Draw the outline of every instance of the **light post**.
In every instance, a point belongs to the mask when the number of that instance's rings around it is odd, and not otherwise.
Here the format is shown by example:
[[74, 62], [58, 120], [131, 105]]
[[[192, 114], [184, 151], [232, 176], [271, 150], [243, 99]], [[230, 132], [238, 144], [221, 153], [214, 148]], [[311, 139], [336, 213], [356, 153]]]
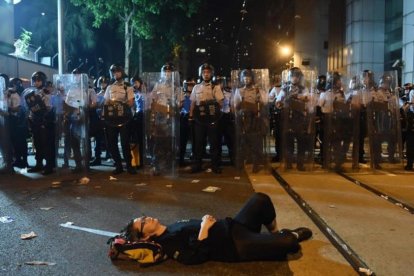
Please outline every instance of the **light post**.
[[279, 52], [281, 56], [285, 58], [289, 58], [289, 60], [286, 64], [289, 69], [293, 67], [294, 65], [294, 61], [293, 50], [290, 46], [286, 45], [278, 45], [279, 48]]

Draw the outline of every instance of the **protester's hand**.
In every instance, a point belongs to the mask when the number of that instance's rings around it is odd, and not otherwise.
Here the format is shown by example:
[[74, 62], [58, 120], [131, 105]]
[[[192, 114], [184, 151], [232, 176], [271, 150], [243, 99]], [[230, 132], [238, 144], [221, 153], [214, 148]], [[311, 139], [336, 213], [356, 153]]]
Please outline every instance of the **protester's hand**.
[[198, 240], [203, 240], [208, 237], [208, 230], [213, 226], [216, 221], [216, 220], [213, 216], [209, 215], [205, 215], [202, 219], [200, 231], [198, 236]]

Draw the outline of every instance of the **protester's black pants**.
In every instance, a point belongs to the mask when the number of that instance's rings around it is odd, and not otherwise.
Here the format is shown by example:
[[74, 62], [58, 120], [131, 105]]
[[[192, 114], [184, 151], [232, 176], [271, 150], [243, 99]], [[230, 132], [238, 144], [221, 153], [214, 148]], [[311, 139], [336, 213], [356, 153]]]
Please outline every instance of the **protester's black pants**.
[[232, 234], [240, 261], [273, 260], [281, 260], [285, 259], [288, 253], [295, 253], [301, 248], [295, 236], [291, 232], [261, 233], [261, 229], [262, 225], [269, 225], [276, 217], [276, 213], [273, 205], [270, 199], [266, 194], [260, 193], [255, 193], [246, 203], [234, 218], [235, 222], [232, 229]]

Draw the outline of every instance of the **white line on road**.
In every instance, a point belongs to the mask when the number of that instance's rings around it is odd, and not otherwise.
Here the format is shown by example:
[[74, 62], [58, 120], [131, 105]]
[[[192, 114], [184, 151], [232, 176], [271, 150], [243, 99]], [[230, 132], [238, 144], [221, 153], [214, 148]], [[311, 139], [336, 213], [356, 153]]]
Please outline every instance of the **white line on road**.
[[95, 234], [104, 236], [111, 237], [118, 235], [120, 233], [106, 231], [102, 230], [89, 228], [83, 227], [75, 226], [70, 223], [63, 223], [65, 224], [60, 224], [60, 226], [67, 228], [84, 231], [87, 232]]

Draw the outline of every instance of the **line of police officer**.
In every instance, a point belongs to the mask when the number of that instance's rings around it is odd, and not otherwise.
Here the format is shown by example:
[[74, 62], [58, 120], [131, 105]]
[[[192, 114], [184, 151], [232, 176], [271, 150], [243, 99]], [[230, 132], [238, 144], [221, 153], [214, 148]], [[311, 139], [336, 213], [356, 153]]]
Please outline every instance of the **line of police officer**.
[[[330, 97], [333, 110], [340, 111], [342, 107], [337, 103], [351, 104], [350, 98], [356, 99], [360, 96], [361, 107], [352, 117], [357, 118], [360, 124], [358, 141], [352, 140], [354, 147], [358, 149], [358, 162], [364, 164], [364, 139], [367, 134], [366, 125], [366, 96], [374, 101], [384, 93], [392, 94], [387, 76], [381, 79], [379, 88], [375, 87], [371, 70], [363, 71], [364, 84], [363, 88], [370, 93], [354, 94], [350, 97], [345, 95], [340, 82], [342, 77], [337, 73], [330, 74], [329, 79], [322, 75], [317, 79], [316, 90], [319, 98], [316, 107], [316, 131], [314, 136], [310, 130], [314, 123], [309, 115], [310, 95], [308, 89], [302, 85], [303, 72], [295, 67], [289, 70], [289, 80], [283, 87], [279, 80], [269, 94], [269, 99], [276, 143], [276, 155], [273, 161], [279, 161], [283, 155], [286, 168], [290, 169], [295, 159], [298, 170], [304, 170], [313, 153], [309, 152], [316, 137], [321, 144], [320, 159], [327, 166], [327, 159], [336, 159], [332, 162], [339, 168], [343, 163], [351, 141], [352, 133], [357, 133], [352, 129], [343, 129], [353, 124], [340, 119], [339, 113], [333, 116], [323, 102]], [[199, 67], [200, 84], [189, 80], [184, 82], [184, 95], [174, 99], [179, 102], [180, 112], [180, 139], [179, 162], [183, 165], [188, 137], [193, 136], [192, 147], [193, 158], [192, 173], [201, 171], [207, 140], [210, 146], [212, 172], [220, 173], [221, 151], [221, 143], [224, 135], [229, 151], [230, 162], [234, 163], [236, 155], [240, 157], [240, 150], [235, 150], [235, 136], [234, 120], [235, 106], [240, 108], [242, 99], [245, 110], [240, 114], [247, 114], [249, 98], [244, 90], [252, 92], [252, 107], [256, 104], [259, 93], [252, 83], [253, 76], [251, 70], [243, 70], [241, 76], [245, 86], [233, 95], [224, 78], [217, 78], [213, 83], [214, 67], [206, 62]], [[95, 137], [95, 159], [91, 162], [82, 164], [79, 149], [80, 140], [69, 130], [76, 132], [74, 127], [64, 131], [74, 154], [76, 165], [74, 171], [79, 172], [82, 168], [101, 164], [102, 141], [106, 141], [108, 150], [115, 162], [114, 175], [123, 172], [122, 160], [118, 148], [118, 136], [120, 136], [123, 155], [127, 171], [131, 174], [137, 174], [132, 162], [130, 143], [138, 144], [140, 167], [145, 162], [144, 107], [146, 96], [142, 86], [143, 81], [137, 77], [131, 79], [132, 86], [123, 79], [124, 74], [121, 66], [113, 64], [110, 69], [113, 82], [109, 85], [109, 78], [99, 77], [98, 84], [100, 91], [96, 97], [88, 96], [88, 104], [90, 124], [88, 131], [90, 136]], [[11, 171], [13, 166], [27, 167], [27, 128], [32, 132], [36, 163], [28, 172], [41, 172], [46, 175], [52, 173], [56, 165], [56, 147], [49, 142], [55, 140], [55, 113], [59, 113], [58, 108], [54, 108], [51, 91], [46, 88], [47, 77], [43, 72], [35, 72], [32, 76], [33, 87], [23, 92], [21, 79], [13, 79], [8, 82], [8, 76], [3, 76], [3, 102], [7, 102], [7, 106], [2, 106], [2, 136], [7, 132], [8, 139], [3, 138], [0, 149], [6, 164], [6, 170]], [[413, 106], [414, 96], [409, 83], [400, 94], [402, 140], [406, 143], [407, 164], [405, 170], [413, 170], [414, 113]], [[243, 149], [255, 151], [253, 156], [262, 159], [262, 139], [249, 141], [249, 135], [243, 135], [238, 138], [244, 141]], [[381, 157], [380, 140], [376, 143], [372, 143], [373, 153], [371, 158], [375, 168], [380, 168]], [[388, 142], [388, 150], [391, 163], [395, 152], [396, 137], [380, 137]], [[157, 162], [166, 154], [155, 150], [151, 154], [155, 174], [158, 174]], [[339, 155], [333, 158], [328, 155], [335, 148], [342, 148]], [[173, 65], [163, 65], [161, 72], [173, 72]], [[64, 110], [64, 117], [69, 120], [69, 124], [76, 124]], [[154, 149], [162, 147], [164, 140], [159, 140], [158, 146], [153, 142]], [[155, 90], [154, 99], [160, 96], [160, 89]], [[254, 161], [254, 171], [258, 171], [258, 162]], [[25, 106], [28, 110], [28, 121], [25, 120]], [[237, 125], [245, 123], [247, 118], [243, 118]], [[330, 92], [334, 95], [335, 101], [331, 99]], [[370, 129], [370, 134], [374, 133], [376, 129]], [[65, 164], [69, 156], [66, 152]], [[348, 87], [357, 90], [362, 88]], [[236, 163], [240, 166], [240, 159]]]

